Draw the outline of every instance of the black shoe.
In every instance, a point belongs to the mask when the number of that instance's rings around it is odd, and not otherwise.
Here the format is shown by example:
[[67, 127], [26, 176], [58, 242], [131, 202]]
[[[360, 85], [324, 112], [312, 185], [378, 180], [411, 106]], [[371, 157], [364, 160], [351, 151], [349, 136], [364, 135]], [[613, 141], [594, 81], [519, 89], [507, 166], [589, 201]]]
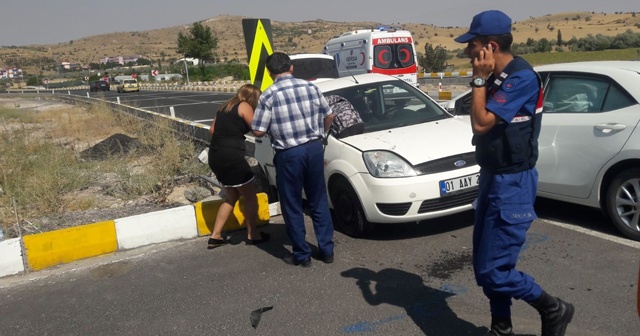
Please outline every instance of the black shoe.
[[334, 262], [334, 256], [333, 254], [329, 255], [320, 254], [319, 257], [319, 259], [323, 261], [324, 263], [329, 264]]
[[542, 331], [541, 336], [564, 336], [568, 325], [572, 320], [575, 310], [573, 305], [558, 298], [554, 297], [543, 291], [541, 298], [530, 304], [537, 309], [541, 316], [542, 326]]
[[262, 232], [260, 234], [261, 238], [259, 239], [248, 239], [246, 243], [248, 245], [255, 245], [263, 243], [268, 242], [270, 238], [270, 234]]
[[487, 336], [511, 336], [516, 335], [512, 332], [508, 333], [504, 333], [499, 330], [495, 329], [491, 329], [486, 335]]
[[568, 325], [572, 320], [575, 310], [573, 305], [569, 303], [565, 302], [558, 298], [557, 297], [558, 306], [557, 310], [553, 312], [548, 312], [544, 314], [541, 314], [542, 322], [542, 332], [541, 336], [564, 336]]
[[311, 266], [311, 258], [307, 258], [307, 259], [300, 261], [296, 260], [292, 255], [288, 256], [281, 259], [286, 263], [290, 265], [297, 266], [301, 266], [307, 268]]
[[229, 244], [229, 242], [228, 240], [223, 238], [222, 239], [218, 239], [210, 238], [209, 237], [207, 249], [212, 249]]
[[514, 335], [512, 325], [511, 319], [507, 317], [492, 317], [491, 329], [485, 336], [509, 336]]

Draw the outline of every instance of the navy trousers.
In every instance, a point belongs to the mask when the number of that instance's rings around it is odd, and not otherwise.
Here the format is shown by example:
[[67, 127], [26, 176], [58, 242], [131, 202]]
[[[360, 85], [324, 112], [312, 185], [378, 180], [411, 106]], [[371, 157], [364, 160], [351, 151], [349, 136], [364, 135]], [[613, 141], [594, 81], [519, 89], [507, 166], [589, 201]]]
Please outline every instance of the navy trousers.
[[303, 261], [311, 256], [311, 250], [305, 238], [306, 234], [302, 204], [303, 206], [302, 192], [303, 188], [310, 208], [313, 225], [320, 253], [324, 255], [333, 255], [334, 251], [333, 234], [333, 224], [330, 215], [324, 177], [324, 156], [322, 143], [318, 139], [299, 146], [276, 152], [274, 159], [276, 170], [276, 183], [278, 190], [281, 209], [285, 223], [287, 233], [291, 241], [294, 260]]
[[542, 290], [532, 277], [515, 269], [516, 264], [522, 247], [526, 239], [526, 234], [533, 220], [537, 218], [533, 208], [537, 187], [538, 171], [534, 168], [515, 174], [503, 174], [495, 175], [481, 170], [473, 236], [473, 265], [477, 284], [482, 287], [490, 302], [492, 316], [505, 317], [511, 317], [510, 307], [512, 298], [521, 299], [529, 303], [533, 302], [541, 296]]

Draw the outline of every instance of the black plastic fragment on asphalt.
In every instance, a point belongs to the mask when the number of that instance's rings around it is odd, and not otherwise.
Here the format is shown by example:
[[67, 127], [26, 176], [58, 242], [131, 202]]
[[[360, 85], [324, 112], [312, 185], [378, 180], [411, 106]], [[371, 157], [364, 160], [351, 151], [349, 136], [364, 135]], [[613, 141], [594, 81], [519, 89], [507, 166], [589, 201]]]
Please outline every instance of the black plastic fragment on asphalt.
[[261, 319], [261, 317], [262, 313], [273, 309], [273, 306], [267, 306], [269, 307], [265, 307], [252, 311], [250, 316], [251, 324], [253, 328], [257, 328], [258, 325]]

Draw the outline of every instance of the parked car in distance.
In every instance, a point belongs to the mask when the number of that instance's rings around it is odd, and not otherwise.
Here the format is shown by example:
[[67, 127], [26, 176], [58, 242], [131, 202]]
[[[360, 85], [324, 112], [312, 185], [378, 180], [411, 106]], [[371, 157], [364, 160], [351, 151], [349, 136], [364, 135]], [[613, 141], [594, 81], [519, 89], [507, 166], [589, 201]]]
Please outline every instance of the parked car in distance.
[[[395, 77], [379, 74], [363, 74], [354, 76], [315, 82], [325, 96], [337, 95], [346, 99], [355, 107], [365, 124], [363, 133], [339, 138], [332, 135], [327, 137], [324, 154], [325, 162], [325, 181], [336, 227], [344, 233], [353, 237], [360, 237], [370, 232], [376, 223], [390, 224], [420, 221], [470, 210], [472, 201], [476, 198], [479, 167], [476, 163], [469, 124], [461, 118], [454, 118], [432, 99], [413, 85]], [[275, 168], [273, 164], [273, 152], [268, 137], [255, 139], [255, 157], [271, 188], [275, 190]]]
[[[619, 231], [629, 238], [640, 241], [640, 88], [640, 61], [595, 61], [555, 64], [534, 67], [542, 77], [544, 85], [544, 105], [537, 166], [539, 173], [538, 196], [602, 209]], [[447, 109], [456, 115], [469, 115], [471, 96], [469, 91], [444, 104]]]
[[124, 79], [120, 81], [120, 82], [117, 86], [117, 91], [118, 93], [125, 92], [139, 92], [139, 85], [136, 79]]
[[104, 91], [110, 91], [110, 83], [106, 81], [102, 80], [97, 80], [99, 81], [95, 81], [90, 84], [90, 90], [91, 92]]
[[332, 56], [324, 54], [289, 54], [293, 67], [293, 71], [292, 75], [297, 78], [305, 79], [309, 81], [316, 82], [339, 77], [337, 66], [335, 61]]

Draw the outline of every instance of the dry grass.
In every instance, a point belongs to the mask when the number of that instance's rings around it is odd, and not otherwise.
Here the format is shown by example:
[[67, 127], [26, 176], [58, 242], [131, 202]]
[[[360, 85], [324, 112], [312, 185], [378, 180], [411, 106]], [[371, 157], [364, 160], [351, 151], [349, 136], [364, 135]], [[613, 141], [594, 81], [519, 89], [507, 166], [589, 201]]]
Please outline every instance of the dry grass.
[[[176, 51], [177, 32], [188, 30], [190, 23], [184, 25], [139, 32], [120, 32], [91, 36], [73, 41], [51, 45], [21, 47], [17, 48], [0, 48], [0, 65], [10, 66], [5, 61], [13, 55], [24, 55], [24, 59], [44, 56], [84, 64], [98, 61], [100, 57], [139, 55], [156, 61], [160, 60], [165, 67], [169, 60], [180, 58]], [[588, 34], [613, 36], [630, 29], [635, 32], [640, 32], [640, 28], [636, 24], [640, 23], [640, 16], [635, 17], [630, 13], [611, 14], [584, 12], [550, 14], [514, 23], [514, 39], [516, 43], [526, 42], [527, 38], [556, 40], [558, 29], [562, 32], [563, 40], [584, 37]], [[299, 22], [288, 22], [272, 21], [275, 50], [287, 52], [320, 52], [325, 42], [335, 35], [351, 30], [379, 26], [378, 22], [334, 22], [319, 20]], [[222, 15], [205, 20], [204, 24], [212, 29], [219, 39], [217, 54], [222, 59], [236, 58], [246, 63], [246, 52], [240, 16]], [[418, 51], [422, 51], [427, 42], [435, 46], [441, 45], [451, 52], [464, 46], [454, 42], [453, 38], [466, 31], [469, 27], [439, 27], [427, 24], [384, 22], [402, 27], [412, 32], [416, 41]], [[463, 64], [467, 60], [452, 60], [453, 64]], [[35, 73], [35, 67], [24, 67], [31, 73]]]
[[[158, 203], [164, 202], [168, 193], [176, 185], [176, 176], [195, 176], [209, 173], [209, 168], [197, 160], [197, 150], [191, 142], [179, 138], [169, 130], [165, 120], [155, 120], [153, 127], [141, 119], [112, 112], [108, 107], [100, 105], [88, 108], [59, 104], [54, 108], [39, 111], [29, 108], [0, 108], [0, 192], [0, 223], [6, 231], [17, 223], [39, 226], [35, 219], [67, 212], [118, 206], [142, 196]], [[84, 159], [81, 153], [113, 134], [125, 134], [139, 141], [140, 145], [128, 153], [107, 155], [97, 160]]]

